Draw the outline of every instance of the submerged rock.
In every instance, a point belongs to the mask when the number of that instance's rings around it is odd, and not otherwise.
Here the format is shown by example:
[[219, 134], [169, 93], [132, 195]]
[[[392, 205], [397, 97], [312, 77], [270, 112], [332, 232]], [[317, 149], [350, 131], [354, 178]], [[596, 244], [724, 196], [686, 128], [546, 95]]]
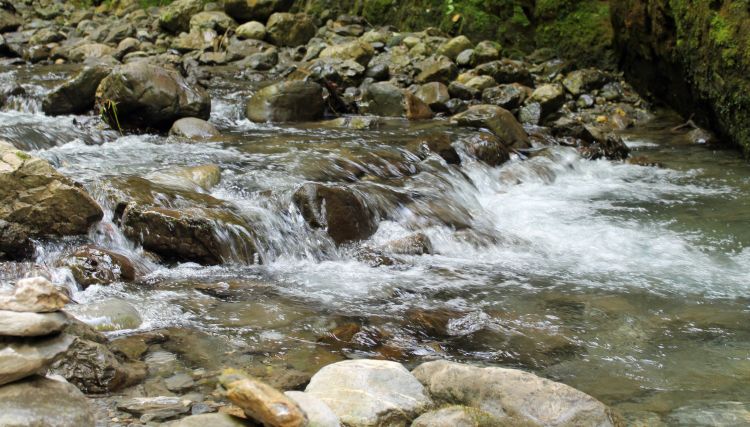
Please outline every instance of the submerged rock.
[[296, 81], [284, 82], [271, 85], [264, 88], [255, 93], [248, 101], [246, 107], [246, 116], [251, 120], [257, 122], [287, 122], [312, 120], [320, 118], [323, 114], [325, 107], [322, 88], [319, 84], [307, 81], [297, 80]]
[[190, 84], [177, 72], [141, 61], [137, 61], [115, 68], [100, 84], [96, 92], [96, 103], [104, 112], [110, 126], [128, 128], [150, 127], [160, 129], [167, 129], [178, 119], [185, 117], [197, 117], [203, 119], [209, 119], [211, 104], [210, 96], [202, 87]]
[[0, 387], [0, 425], [11, 427], [41, 426], [50, 427], [94, 427], [94, 415], [88, 400], [76, 387], [68, 383], [41, 377], [35, 376], [27, 379]]
[[344, 425], [354, 427], [398, 425], [406, 425], [420, 414], [432, 406], [432, 402], [425, 389], [401, 364], [395, 362], [374, 360], [347, 360], [326, 366], [314, 375], [304, 393], [319, 399], [329, 406], [334, 413], [338, 415]]
[[477, 133], [463, 139], [459, 142], [465, 147], [466, 153], [472, 157], [485, 163], [490, 166], [495, 167], [500, 165], [510, 160], [510, 153], [508, 148], [496, 135], [485, 133]]
[[69, 307], [68, 311], [74, 316], [92, 327], [98, 331], [107, 331], [127, 329], [136, 329], [141, 325], [142, 321], [140, 314], [131, 304], [122, 299], [114, 298], [110, 298], [102, 301], [86, 304], [73, 305]]
[[79, 114], [91, 110], [94, 106], [95, 96], [96, 90], [101, 81], [109, 74], [111, 68], [101, 65], [86, 67], [71, 80], [56, 88], [45, 97], [42, 104], [43, 112], [48, 115]]

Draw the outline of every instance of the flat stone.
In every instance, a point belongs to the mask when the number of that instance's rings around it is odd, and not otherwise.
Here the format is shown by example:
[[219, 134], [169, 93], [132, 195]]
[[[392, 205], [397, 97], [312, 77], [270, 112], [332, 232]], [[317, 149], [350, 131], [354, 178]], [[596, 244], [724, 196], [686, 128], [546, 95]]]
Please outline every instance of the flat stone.
[[165, 379], [165, 384], [168, 390], [179, 393], [179, 392], [183, 392], [193, 387], [195, 383], [191, 376], [187, 374], [183, 373], [179, 373]]
[[377, 360], [347, 360], [326, 366], [313, 376], [305, 392], [327, 404], [334, 413], [338, 415], [344, 425], [351, 427], [405, 425], [432, 406], [432, 401], [423, 385], [400, 364], [396, 362]]
[[249, 425], [245, 419], [236, 417], [222, 413], [207, 413], [205, 414], [193, 415], [174, 421], [164, 423], [163, 426], [168, 427], [244, 427]]
[[340, 427], [341, 423], [339, 417], [331, 410], [329, 406], [319, 399], [309, 394], [298, 391], [288, 391], [283, 394], [295, 401], [307, 416], [310, 427]]
[[67, 351], [74, 339], [71, 335], [59, 335], [51, 338], [12, 340], [5, 338], [0, 338], [0, 385], [18, 380], [42, 371], [59, 355]]
[[0, 294], [0, 310], [6, 310], [20, 312], [30, 312], [41, 313], [58, 311], [64, 307], [69, 301], [68, 296], [46, 279], [41, 277], [22, 279], [17, 282], [12, 294]]
[[156, 396], [158, 397], [135, 398], [127, 399], [122, 401], [117, 404], [117, 409], [140, 417], [142, 421], [156, 421], [165, 420], [189, 412], [190, 408], [190, 401], [178, 397]]
[[48, 335], [60, 331], [67, 325], [68, 321], [67, 316], [61, 312], [47, 313], [31, 313], [0, 310], [0, 336], [8, 336], [27, 337]]
[[68, 383], [37, 376], [29, 378], [0, 387], [0, 425], [7, 427], [26, 427], [33, 426], [56, 427], [94, 427], [94, 415], [87, 398], [74, 386]]
[[445, 407], [440, 409], [427, 412], [419, 416], [411, 425], [411, 427], [493, 427], [503, 425], [507, 425], [491, 415], [478, 409], [459, 405], [455, 405]]
[[248, 417], [262, 423], [268, 427], [302, 427], [308, 424], [306, 415], [294, 401], [276, 389], [262, 382], [234, 370], [226, 370], [219, 379], [220, 383], [227, 389], [227, 398], [236, 405], [241, 408]]

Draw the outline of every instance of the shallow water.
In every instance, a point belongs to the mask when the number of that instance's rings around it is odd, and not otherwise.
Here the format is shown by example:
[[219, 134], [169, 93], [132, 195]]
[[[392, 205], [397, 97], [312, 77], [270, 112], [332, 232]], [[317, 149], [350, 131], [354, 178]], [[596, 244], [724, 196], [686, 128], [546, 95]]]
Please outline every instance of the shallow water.
[[[734, 152], [690, 145], [669, 130], [677, 121], [668, 113], [624, 136], [636, 155], [663, 167], [583, 160], [571, 148], [550, 148], [528, 160], [515, 159], [499, 168], [490, 168], [464, 157], [461, 168], [446, 165], [437, 157], [420, 162], [418, 175], [404, 169], [402, 148], [417, 136], [445, 132], [460, 140], [472, 134], [438, 120], [419, 123], [391, 120], [372, 130], [330, 129], [317, 124], [290, 126], [256, 125], [242, 118], [242, 101], [252, 89], [226, 78], [215, 83], [212, 120], [227, 136], [219, 142], [195, 143], [156, 135], [124, 136], [102, 129], [94, 116], [44, 117], [37, 99], [69, 72], [65, 69], [16, 69], [0, 72], [0, 82], [20, 80], [29, 93], [0, 112], [0, 137], [49, 160], [63, 172], [83, 183], [108, 211], [88, 239], [131, 256], [146, 274], [139, 282], [79, 290], [67, 271], [56, 266], [57, 258], [81, 239], [45, 243], [36, 261], [72, 288], [81, 307], [115, 297], [130, 301], [144, 320], [138, 329], [178, 328], [187, 336], [185, 348], [173, 350], [187, 367], [213, 369], [230, 365], [282, 363], [308, 372], [342, 357], [386, 357], [411, 364], [437, 357], [526, 368], [581, 389], [634, 418], [650, 412], [670, 423], [690, 408], [726, 407], [726, 402], [750, 402], [750, 268], [750, 167]], [[175, 166], [194, 166], [209, 163], [222, 166], [222, 182], [209, 194], [228, 202], [253, 224], [262, 264], [251, 265], [240, 258], [225, 267], [203, 267], [193, 264], [157, 266], [110, 224], [112, 203], [107, 194], [112, 178], [143, 175]], [[395, 265], [374, 267], [356, 257], [358, 247], [337, 248], [323, 233], [308, 229], [291, 202], [291, 195], [304, 181], [330, 181], [353, 187], [382, 218], [378, 231], [364, 246], [375, 247], [419, 231], [431, 237], [435, 255], [399, 256]], [[357, 332], [345, 341], [330, 338], [329, 331]], [[134, 330], [116, 330], [112, 336], [128, 335]], [[365, 176], [353, 182], [352, 170]]]

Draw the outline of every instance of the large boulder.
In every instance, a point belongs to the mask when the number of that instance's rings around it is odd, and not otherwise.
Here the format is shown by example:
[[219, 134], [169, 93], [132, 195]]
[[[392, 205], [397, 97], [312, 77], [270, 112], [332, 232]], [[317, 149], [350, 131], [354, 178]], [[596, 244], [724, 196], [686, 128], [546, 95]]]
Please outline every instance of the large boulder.
[[166, 130], [178, 119], [184, 117], [195, 117], [206, 119], [210, 117], [211, 101], [209, 95], [202, 87], [190, 84], [177, 72], [141, 61], [137, 61], [115, 68], [100, 84], [96, 92], [96, 102], [103, 110], [110, 125], [131, 128], [149, 127]]
[[301, 212], [303, 217], [312, 228], [324, 228], [336, 245], [366, 239], [373, 235], [377, 229], [377, 223], [372, 212], [360, 198], [351, 191], [341, 187], [327, 186], [315, 183], [306, 183], [293, 194], [293, 201]]
[[74, 386], [68, 383], [36, 376], [18, 382], [0, 387], [0, 425], [10, 427], [42, 426], [49, 427], [94, 427], [94, 414], [87, 398]]
[[44, 371], [50, 363], [63, 354], [70, 348], [74, 338], [64, 334], [50, 337], [18, 339], [0, 338], [0, 386], [40, 372]]
[[390, 117], [404, 117], [415, 120], [432, 118], [432, 113], [431, 108], [415, 95], [388, 82], [379, 82], [373, 84], [368, 87], [364, 97], [367, 112], [374, 115]]
[[287, 12], [293, 3], [293, 0], [224, 0], [224, 6], [225, 12], [241, 23], [253, 20], [264, 22], [273, 14], [277, 12]]
[[131, 281], [135, 279], [135, 268], [132, 262], [125, 256], [119, 253], [103, 248], [92, 246], [87, 246], [77, 250], [69, 256], [63, 261], [63, 265], [69, 268], [76, 282], [84, 288], [84, 289], [92, 285], [104, 285], [119, 281], [126, 282]]
[[204, 2], [201, 0], [176, 0], [164, 8], [159, 16], [159, 25], [164, 29], [175, 34], [189, 29], [191, 17], [202, 10]]
[[257, 122], [283, 122], [315, 120], [322, 116], [325, 108], [322, 87], [318, 84], [310, 81], [297, 80], [278, 83], [266, 87], [253, 94], [246, 104], [246, 116], [251, 120]]
[[33, 236], [56, 236], [85, 234], [88, 230], [89, 226], [103, 217], [103, 211], [99, 206], [80, 186], [58, 172], [46, 161], [32, 156], [16, 148], [9, 143], [0, 140], [0, 220], [21, 225]]
[[493, 367], [483, 368], [445, 361], [435, 361], [422, 364], [413, 371], [414, 376], [426, 387], [430, 394], [438, 403], [467, 405], [483, 411], [496, 418], [510, 423], [552, 426], [601, 427], [618, 425], [615, 417], [607, 406], [590, 396], [569, 386], [541, 378], [533, 374], [518, 370]]
[[509, 147], [517, 148], [526, 148], [530, 147], [529, 137], [521, 125], [509, 111], [497, 106], [491, 105], [476, 105], [468, 108], [465, 112], [457, 114], [451, 118], [451, 121], [461, 126], [467, 126], [477, 128], [484, 128], [489, 130], [499, 137], [502, 142]]
[[317, 29], [311, 17], [302, 13], [295, 14], [289, 13], [274, 13], [269, 17], [266, 27], [268, 40], [276, 45], [294, 47], [306, 44], [316, 33]]
[[67, 316], [61, 312], [45, 313], [21, 312], [6, 310], [0, 310], [0, 336], [30, 337], [47, 335], [61, 331], [67, 325], [68, 321]]
[[83, 113], [93, 108], [96, 90], [102, 80], [108, 75], [110, 71], [109, 67], [98, 65], [86, 67], [74, 78], [57, 87], [47, 95], [43, 101], [42, 108], [46, 115], [77, 114]]
[[306, 415], [310, 426], [321, 427], [341, 427], [341, 423], [339, 418], [330, 408], [327, 404], [309, 394], [298, 391], [287, 391], [284, 394], [296, 403], [303, 411]]
[[421, 383], [400, 364], [396, 362], [376, 360], [347, 360], [326, 366], [314, 375], [304, 393], [319, 399], [329, 406], [334, 413], [338, 415], [344, 425], [351, 427], [369, 427], [402, 426], [407, 425], [420, 414], [432, 407], [432, 401]]

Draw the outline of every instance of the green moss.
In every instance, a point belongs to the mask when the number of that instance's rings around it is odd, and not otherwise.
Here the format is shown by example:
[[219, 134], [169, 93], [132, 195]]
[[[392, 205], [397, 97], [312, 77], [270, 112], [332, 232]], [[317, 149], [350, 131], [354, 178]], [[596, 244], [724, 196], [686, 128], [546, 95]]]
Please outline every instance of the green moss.
[[15, 153], [18, 158], [24, 161], [31, 159], [32, 157], [26, 153], [21, 151], [16, 151]]

